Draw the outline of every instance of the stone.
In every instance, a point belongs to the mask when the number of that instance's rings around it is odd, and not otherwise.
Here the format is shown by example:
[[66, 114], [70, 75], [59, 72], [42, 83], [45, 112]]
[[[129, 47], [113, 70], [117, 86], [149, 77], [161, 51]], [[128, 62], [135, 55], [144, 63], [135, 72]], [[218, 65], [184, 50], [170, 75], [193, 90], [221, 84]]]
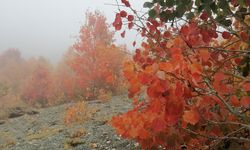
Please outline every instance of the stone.
[[6, 122], [4, 120], [0, 120], [0, 125], [4, 124]]

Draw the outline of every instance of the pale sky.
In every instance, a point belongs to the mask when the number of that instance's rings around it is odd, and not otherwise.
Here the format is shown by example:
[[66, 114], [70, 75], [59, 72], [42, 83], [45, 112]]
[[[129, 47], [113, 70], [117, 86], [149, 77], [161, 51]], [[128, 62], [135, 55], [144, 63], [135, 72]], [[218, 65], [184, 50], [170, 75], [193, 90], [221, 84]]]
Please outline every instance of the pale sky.
[[[115, 12], [117, 12], [117, 8], [115, 6], [105, 5], [105, 3], [111, 3], [115, 4], [115, 0], [0, 0], [0, 53], [10, 48], [15, 48], [19, 49], [24, 57], [39, 56], [44, 56], [52, 60], [52, 62], [57, 62], [63, 54], [75, 41], [81, 26], [83, 24], [86, 10], [95, 10], [97, 9], [104, 13], [110, 24], [114, 20]], [[125, 39], [120, 38], [120, 36], [116, 36], [117, 44], [126, 43], [131, 45], [131, 43], [136, 37], [132, 34]], [[136, 8], [142, 8], [143, 2], [146, 0], [130, 0], [130, 3]]]

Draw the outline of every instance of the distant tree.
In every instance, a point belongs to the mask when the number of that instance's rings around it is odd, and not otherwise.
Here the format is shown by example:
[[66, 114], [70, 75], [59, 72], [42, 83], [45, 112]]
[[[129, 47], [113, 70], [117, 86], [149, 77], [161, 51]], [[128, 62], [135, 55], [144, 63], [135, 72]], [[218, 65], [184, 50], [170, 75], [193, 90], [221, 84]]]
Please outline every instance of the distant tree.
[[67, 52], [61, 61], [59, 62], [54, 71], [55, 90], [57, 97], [63, 101], [67, 101], [76, 99], [79, 93], [78, 94], [79, 89], [76, 82], [77, 82], [75, 73], [74, 72], [68, 64], [67, 65], [70, 56], [70, 52], [71, 51]]
[[38, 104], [43, 107], [53, 103], [54, 93], [54, 87], [53, 89], [54, 83], [52, 75], [50, 68], [50, 64], [43, 58], [41, 57], [38, 59], [33, 59], [27, 62], [30, 64], [30, 74], [25, 82], [22, 94], [22, 98], [29, 103], [34, 105]]
[[113, 44], [113, 32], [110, 31], [105, 17], [99, 12], [97, 11], [93, 13], [91, 12], [86, 12], [86, 22], [82, 27], [80, 31], [80, 35], [77, 41], [70, 50], [72, 55], [71, 61], [70, 59], [69, 64], [75, 73], [76, 73], [78, 86], [79, 85], [84, 93], [84, 97], [88, 99], [97, 98], [99, 90], [111, 91], [115, 93], [119, 82], [121, 70], [120, 69], [125, 56], [121, 49]]
[[6, 93], [6, 88], [8, 88], [8, 92], [10, 92], [10, 94], [17, 95], [20, 93], [22, 86], [23, 81], [27, 75], [26, 68], [26, 63], [24, 59], [22, 58], [20, 53], [19, 50], [15, 49], [9, 49], [1, 54], [0, 57], [0, 82], [3, 88], [4, 87]]

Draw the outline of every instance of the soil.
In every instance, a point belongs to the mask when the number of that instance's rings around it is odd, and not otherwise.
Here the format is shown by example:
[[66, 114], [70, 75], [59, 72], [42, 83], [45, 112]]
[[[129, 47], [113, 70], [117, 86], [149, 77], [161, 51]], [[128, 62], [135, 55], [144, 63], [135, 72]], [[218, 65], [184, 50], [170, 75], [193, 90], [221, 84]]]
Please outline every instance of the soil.
[[37, 109], [30, 113], [26, 113], [17, 117], [6, 120], [2, 120], [0, 124], [0, 149], [3, 150], [64, 150], [64, 149], [81, 150], [136, 150], [140, 149], [139, 144], [133, 141], [124, 139], [115, 133], [114, 129], [108, 123], [112, 116], [125, 112], [131, 108], [131, 101], [126, 98], [126, 96], [114, 96], [111, 100], [104, 102], [97, 100], [87, 102], [89, 107], [94, 108], [97, 110], [91, 118], [79, 124], [65, 125], [64, 120], [65, 109], [72, 104], [66, 104], [49, 108]]

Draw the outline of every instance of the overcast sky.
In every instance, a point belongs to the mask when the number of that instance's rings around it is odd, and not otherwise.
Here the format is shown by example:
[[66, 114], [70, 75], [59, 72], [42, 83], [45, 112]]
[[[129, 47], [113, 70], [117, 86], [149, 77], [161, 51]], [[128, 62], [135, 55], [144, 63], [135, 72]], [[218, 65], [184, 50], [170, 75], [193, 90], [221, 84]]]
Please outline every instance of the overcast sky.
[[[0, 52], [4, 51], [9, 48], [15, 48], [19, 49], [24, 57], [39, 56], [44, 56], [52, 60], [52, 62], [57, 62], [63, 54], [75, 41], [79, 31], [80, 27], [84, 22], [84, 15], [86, 10], [99, 10], [105, 14], [110, 24], [113, 21], [117, 8], [109, 5], [105, 5], [105, 3], [115, 3], [115, 0], [0, 0]], [[121, 37], [116, 36], [117, 41], [119, 44], [124, 43], [129, 43], [136, 37], [131, 35], [126, 40], [119, 38]], [[144, 0], [129, 0], [136, 8], [142, 8]]]

